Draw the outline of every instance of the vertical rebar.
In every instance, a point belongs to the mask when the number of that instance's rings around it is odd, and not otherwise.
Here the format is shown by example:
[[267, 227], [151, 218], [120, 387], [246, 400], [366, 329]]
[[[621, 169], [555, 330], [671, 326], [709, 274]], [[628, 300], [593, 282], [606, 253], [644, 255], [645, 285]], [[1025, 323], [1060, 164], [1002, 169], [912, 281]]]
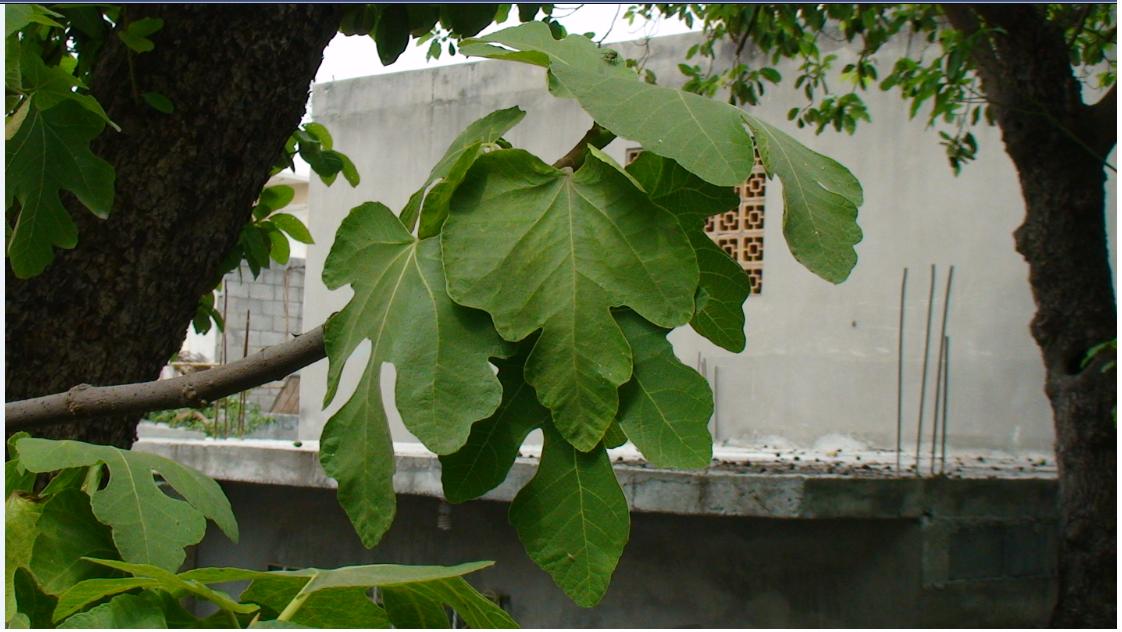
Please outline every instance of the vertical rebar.
[[939, 419], [940, 394], [943, 378], [944, 346], [945, 345], [950, 296], [954, 270], [954, 266], [950, 265], [948, 269], [944, 297], [937, 366], [937, 382], [935, 400], [935, 407], [933, 419], [933, 430], [931, 452], [931, 464], [930, 469], [931, 473], [935, 474], [935, 461], [939, 427]]
[[284, 324], [284, 332], [285, 340], [287, 340], [290, 332], [288, 303], [289, 285], [289, 274], [291, 271], [291, 267], [286, 267], [283, 274], [283, 294], [282, 301]]
[[715, 443], [718, 439], [719, 433], [719, 365], [715, 365], [713, 373], [713, 397], [714, 401], [713, 418], [713, 439]]
[[941, 465], [941, 471], [945, 472], [946, 453], [947, 441], [947, 433], [949, 378], [950, 354], [951, 350], [949, 337], [946, 337], [944, 342], [945, 346], [943, 389], [942, 428]]
[[932, 433], [931, 452], [930, 473], [934, 475], [937, 455], [940, 412], [941, 395], [943, 384], [943, 371], [944, 353], [945, 349], [943, 340], [941, 338], [938, 353], [936, 369], [936, 389], [934, 399], [934, 409]]
[[[222, 356], [221, 363], [225, 365], [228, 361], [227, 334], [228, 312], [228, 281], [223, 278], [223, 308], [222, 317], [223, 321], [222, 334]], [[228, 425], [228, 397], [223, 397], [221, 401], [222, 423]], [[215, 421], [215, 432], [218, 433], [220, 426], [218, 421], [219, 411], [219, 405], [216, 404], [215, 409], [216, 420]], [[229, 431], [227, 426], [227, 430], [223, 432], [223, 437]]]
[[930, 335], [936, 272], [936, 266], [931, 263], [931, 272], [928, 303], [924, 351], [921, 379], [921, 386], [916, 438], [916, 459], [915, 470], [916, 476], [920, 476], [920, 466], [923, 420], [925, 403], [927, 371], [929, 357]]
[[[238, 431], [239, 437], [244, 436], [245, 426], [245, 417], [246, 409], [247, 391], [244, 390], [239, 393]], [[251, 310], [247, 309], [245, 329], [245, 334], [243, 344], [243, 358], [248, 357], [249, 341], [251, 321]]]
[[900, 293], [900, 302], [898, 336], [897, 392], [896, 454], [896, 471], [899, 475], [901, 468], [902, 436], [902, 403], [903, 381], [903, 349], [905, 314], [905, 304], [908, 269], [906, 266], [903, 270]]

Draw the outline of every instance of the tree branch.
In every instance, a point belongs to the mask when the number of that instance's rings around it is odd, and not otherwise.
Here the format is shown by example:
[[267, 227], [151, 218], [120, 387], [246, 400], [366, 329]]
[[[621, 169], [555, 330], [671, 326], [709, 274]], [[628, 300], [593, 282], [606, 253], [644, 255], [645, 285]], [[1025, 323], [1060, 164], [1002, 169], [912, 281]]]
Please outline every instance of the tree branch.
[[561, 169], [567, 167], [575, 170], [583, 163], [586, 148], [591, 145], [601, 150], [617, 137], [611, 132], [594, 122], [592, 126], [573, 148], [553, 164], [554, 168]]
[[[974, 40], [971, 50], [971, 55], [978, 69], [985, 93], [990, 100], [1000, 102], [1004, 99], [1000, 92], [1000, 69], [996, 55], [989, 37]], [[976, 14], [970, 6], [962, 4], [943, 3], [941, 9], [953, 28], [972, 38], [976, 37], [981, 29], [981, 25]]]
[[5, 420], [7, 431], [24, 430], [99, 417], [135, 414], [178, 407], [199, 407], [221, 398], [286, 376], [325, 357], [323, 325], [290, 340], [229, 364], [172, 379], [122, 385], [96, 387], [84, 384], [76, 386], [65, 392], [5, 404]]

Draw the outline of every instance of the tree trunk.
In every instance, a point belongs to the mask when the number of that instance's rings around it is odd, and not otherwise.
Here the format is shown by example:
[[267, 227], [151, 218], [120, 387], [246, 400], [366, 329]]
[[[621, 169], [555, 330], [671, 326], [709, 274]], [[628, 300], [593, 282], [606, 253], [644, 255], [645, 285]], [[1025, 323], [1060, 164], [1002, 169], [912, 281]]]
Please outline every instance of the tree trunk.
[[[1033, 143], [1029, 138], [1007, 143], [1013, 156], [1012, 145], [1037, 144], [1035, 152], [1015, 157], [1026, 203], [1026, 221], [1015, 233], [1017, 248], [1029, 264], [1031, 285], [1038, 310], [1032, 322], [1032, 334], [1040, 346], [1046, 369], [1045, 391], [1053, 407], [1058, 471], [1061, 524], [1059, 555], [1060, 593], [1052, 624], [1058, 627], [1116, 627], [1116, 426], [1111, 414], [1116, 405], [1115, 373], [1102, 371], [1103, 358], [1082, 369], [1081, 362], [1090, 346], [1116, 337], [1115, 304], [1107, 256], [1102, 165], [1071, 141]], [[1036, 139], [1048, 136], [1044, 129], [1026, 129], [1015, 132]]]
[[[1006, 151], [1016, 166], [1026, 206], [1025, 222], [1015, 233], [1016, 246], [1029, 265], [1029, 279], [1037, 311], [1030, 328], [1040, 348], [1046, 371], [1045, 391], [1053, 408], [1059, 481], [1060, 538], [1059, 551], [1059, 596], [1051, 624], [1060, 627], [1116, 627], [1116, 426], [1112, 415], [1116, 405], [1115, 372], [1102, 373], [1103, 358], [1084, 368], [1080, 365], [1090, 347], [1116, 337], [1116, 306], [1108, 256], [1105, 218], [1104, 159], [1115, 144], [1116, 109], [1113, 91], [1096, 106], [1084, 106], [1061, 31], [1046, 21], [1042, 7], [989, 5], [973, 9], [986, 25], [1004, 30], [991, 36], [990, 45], [974, 52], [988, 100], [995, 106]], [[946, 13], [957, 29], [969, 31], [977, 28], [966, 8], [947, 6]]]
[[[106, 129], [92, 148], [116, 169], [116, 198], [110, 218], [100, 221], [70, 198], [67, 204], [79, 227], [79, 245], [73, 250], [61, 252], [41, 276], [19, 281], [7, 267], [6, 400], [11, 401], [63, 391], [81, 383], [110, 385], [154, 379], [171, 355], [179, 349], [199, 298], [217, 283], [220, 259], [232, 248], [273, 165], [305, 111], [309, 87], [322, 59], [322, 52], [338, 28], [340, 9], [326, 5], [125, 5], [123, 20], [152, 16], [164, 19], [164, 28], [151, 37], [156, 49], [144, 54], [131, 53], [116, 37], [108, 37], [95, 67], [90, 89], [123, 132]], [[135, 438], [136, 419], [101, 419], [51, 428], [42, 435], [128, 447]], [[166, 95], [174, 104], [173, 114], [159, 113], [138, 97], [149, 90]]]

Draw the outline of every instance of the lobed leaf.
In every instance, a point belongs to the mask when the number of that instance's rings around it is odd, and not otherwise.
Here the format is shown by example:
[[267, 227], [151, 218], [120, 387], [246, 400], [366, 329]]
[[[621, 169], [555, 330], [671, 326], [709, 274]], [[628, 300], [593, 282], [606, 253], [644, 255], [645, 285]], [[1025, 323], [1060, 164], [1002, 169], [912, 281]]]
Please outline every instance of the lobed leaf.
[[450, 295], [458, 303], [488, 311], [502, 337], [514, 342], [542, 329], [526, 363], [525, 378], [551, 413], [554, 424], [570, 443], [583, 451], [594, 449], [618, 411], [618, 389], [631, 375], [631, 353], [609, 310], [623, 304], [666, 328], [684, 324], [690, 317], [698, 275], [694, 252], [673, 215], [652, 206], [644, 193], [622, 172], [595, 152], [576, 173], [554, 169], [522, 150], [499, 150], [479, 158], [452, 199], [451, 212], [441, 236]]
[[789, 248], [796, 259], [812, 272], [832, 283], [840, 283], [848, 277], [858, 259], [854, 247], [862, 238], [862, 232], [856, 221], [858, 208], [864, 200], [860, 183], [847, 169], [835, 161], [809, 149], [785, 133], [745, 113], [745, 118], [757, 141], [760, 156], [770, 178], [778, 176], [783, 185], [784, 208], [783, 231]]
[[42, 513], [37, 524], [38, 535], [35, 540], [28, 566], [42, 590], [48, 594], [58, 596], [82, 580], [105, 576], [105, 569], [95, 564], [84, 561], [82, 557], [99, 557], [116, 558], [117, 554], [110, 530], [96, 519], [92, 513], [90, 497], [79, 489], [70, 488], [60, 492], [44, 503]]
[[[411, 231], [419, 216], [423, 217], [419, 237], [424, 238], [438, 233], [448, 212], [447, 206], [450, 196], [476, 158], [481, 155], [483, 144], [494, 143], [524, 118], [525, 112], [516, 106], [493, 112], [471, 123], [453, 140], [438, 163], [434, 166], [422, 187], [411, 196], [400, 215], [402, 223]], [[442, 189], [429, 191], [429, 186], [443, 180]], [[429, 201], [434, 194], [438, 197]]]
[[[713, 184], [735, 186], [748, 177], [754, 162], [753, 145], [738, 108], [703, 96], [646, 83], [620, 61], [617, 52], [599, 47], [585, 36], [570, 35], [560, 40], [555, 39], [545, 23], [531, 22], [496, 32], [474, 41], [501, 44], [521, 52], [539, 53], [548, 57], [550, 72], [563, 89], [562, 94], [571, 94], [598, 123], [619, 136], [640, 142], [645, 149], [673, 159], [685, 168]], [[462, 50], [466, 54], [539, 64], [541, 58], [517, 56], [496, 47], [466, 46]]]
[[536, 475], [518, 494], [510, 506], [509, 517], [531, 559], [548, 573], [562, 590], [581, 607], [592, 607], [602, 599], [629, 536], [629, 518], [627, 501], [616, 479], [606, 451], [601, 444], [589, 452], [582, 452], [567, 443], [552, 427], [547, 425], [541, 459]]
[[15, 33], [34, 23], [59, 28], [64, 28], [52, 17], [63, 17], [57, 13], [37, 4], [22, 4], [6, 3], [5, 8], [5, 38], [11, 37]]
[[36, 526], [42, 512], [42, 504], [19, 494], [9, 494], [6, 500], [5, 511], [5, 561], [4, 565], [5, 581], [5, 623], [10, 622], [17, 612], [18, 607], [15, 586], [15, 574], [18, 569], [27, 567], [30, 563], [33, 545], [38, 533]]
[[712, 458], [712, 439], [707, 426], [713, 411], [713, 396], [707, 380], [692, 369], [679, 361], [666, 337], [669, 331], [655, 326], [629, 311], [616, 312], [616, 318], [633, 352], [634, 372], [631, 380], [621, 388], [621, 403], [619, 423], [623, 431], [651, 464], [662, 467], [699, 468], [708, 466]]
[[33, 106], [16, 134], [6, 145], [6, 168], [7, 206], [11, 208], [13, 199], [20, 207], [7, 247], [13, 272], [19, 279], [38, 275], [53, 260], [53, 247], [72, 248], [77, 244], [77, 228], [58, 197], [61, 190], [71, 191], [97, 217], [107, 217], [113, 202], [114, 170], [109, 164], [89, 151], [89, 143], [104, 128], [104, 122], [73, 100], [66, 100], [43, 112]]
[[[184, 547], [202, 541], [207, 517], [213, 520], [230, 539], [236, 541], [238, 536], [237, 525], [229, 503], [217, 483], [196, 471], [156, 455], [73, 441], [54, 441], [25, 437], [16, 443], [22, 464], [32, 472], [44, 472], [103, 463], [110, 469], [107, 487], [92, 492], [92, 510], [98, 521], [111, 527], [114, 544], [124, 560], [146, 563], [169, 569], [179, 568], [185, 557]], [[162, 491], [153, 476], [157, 472], [184, 500], [172, 498]]]
[[14, 588], [19, 610], [18, 614], [26, 617], [28, 627], [35, 628], [50, 628], [52, 623], [51, 615], [57, 602], [55, 598], [42, 592], [29, 571], [24, 568], [18, 568], [14, 575]]
[[395, 627], [406, 629], [442, 629], [451, 627], [448, 614], [442, 602], [425, 593], [421, 593], [402, 587], [398, 588], [385, 588], [380, 591], [385, 609]]
[[391, 621], [396, 628], [448, 627], [448, 618], [445, 611], [445, 606], [453, 608], [471, 629], [509, 629], [519, 627], [512, 618], [495, 603], [480, 593], [461, 577], [445, 579], [406, 584], [382, 589], [383, 600]]
[[159, 586], [160, 582], [156, 579], [144, 577], [120, 577], [122, 578], [92, 579], [85, 580], [76, 584], [60, 595], [52, 617], [55, 622], [60, 621], [81, 610], [88, 605], [108, 596], [118, 594], [139, 588], [153, 588]]
[[60, 628], [107, 629], [129, 628], [151, 629], [168, 627], [162, 608], [162, 602], [156, 594], [149, 592], [143, 592], [139, 594], [127, 594], [117, 595], [107, 602], [97, 606], [88, 611], [73, 615], [57, 626]]
[[704, 232], [707, 216], [736, 208], [739, 199], [730, 188], [712, 185], [685, 170], [672, 161], [649, 152], [644, 152], [626, 168], [646, 191], [654, 204], [674, 214], [693, 245], [700, 273], [694, 312], [690, 322], [692, 328], [715, 344], [734, 352], [742, 351], [746, 343], [743, 304], [750, 294], [750, 281], [743, 269]]
[[549, 421], [549, 411], [539, 404], [533, 389], [524, 380], [523, 369], [530, 346], [523, 344], [523, 352], [513, 358], [497, 361], [498, 375], [503, 391], [503, 400], [492, 416], [473, 425], [467, 443], [455, 453], [440, 456], [442, 485], [446, 499], [456, 504], [481, 496], [502, 483], [518, 455], [519, 449], [529, 432]]
[[[353, 629], [388, 628], [392, 625], [386, 611], [371, 600], [364, 588], [338, 588], [319, 591], [309, 596], [290, 620], [293, 624], [315, 628], [349, 628]], [[254, 581], [241, 597], [242, 601], [251, 601], [269, 609], [274, 616], [279, 615], [299, 592], [303, 581], [278, 581], [272, 579]]]
[[364, 371], [353, 396], [328, 421], [320, 436], [320, 460], [326, 474], [338, 482], [337, 498], [350, 519], [364, 545], [370, 548], [377, 544], [392, 523], [396, 504], [393, 484], [394, 464], [394, 449], [380, 395], [379, 366], [371, 364]]
[[489, 416], [499, 405], [502, 390], [488, 359], [508, 352], [485, 314], [460, 307], [448, 299], [439, 242], [434, 239], [416, 240], [384, 204], [368, 203], [355, 208], [343, 222], [324, 267], [323, 280], [330, 289], [350, 282], [355, 297], [326, 323], [325, 346], [329, 362], [326, 403], [334, 397], [344, 363], [363, 339], [371, 340], [370, 358], [361, 382], [349, 401], [329, 420], [321, 438], [321, 461], [329, 475], [339, 480], [339, 497], [367, 546], [373, 546], [388, 527], [393, 514], [392, 449], [381, 395], [380, 366], [389, 361], [397, 368], [395, 400], [406, 427], [437, 455], [454, 452], [466, 442], [472, 422]]

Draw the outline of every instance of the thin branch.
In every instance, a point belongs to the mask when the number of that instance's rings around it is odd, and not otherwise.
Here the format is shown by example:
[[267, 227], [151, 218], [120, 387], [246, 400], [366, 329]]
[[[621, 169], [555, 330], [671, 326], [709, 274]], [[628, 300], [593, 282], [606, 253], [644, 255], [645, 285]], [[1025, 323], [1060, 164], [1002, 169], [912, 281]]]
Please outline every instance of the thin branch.
[[611, 132], [594, 122], [592, 126], [573, 148], [553, 164], [555, 168], [560, 169], [568, 167], [574, 170], [583, 164], [586, 148], [591, 145], [600, 150], [617, 137]]
[[941, 10], [955, 29], [974, 39], [970, 53], [976, 64], [987, 95], [998, 100], [1004, 100], [1000, 94], [999, 76], [1001, 71], [995, 52], [988, 37], [982, 38], [975, 38], [981, 29], [980, 23], [972, 8], [967, 5], [951, 3], [945, 3], [941, 5]]
[[1067, 48], [1070, 50], [1082, 32], [1087, 18], [1088, 18], [1092, 8], [1092, 6], [1089, 2], [1082, 7], [1078, 18], [1070, 36], [1065, 43]]
[[65, 392], [5, 404], [5, 421], [8, 431], [23, 430], [101, 417], [132, 415], [150, 411], [184, 407], [200, 407], [221, 398], [286, 376], [325, 357], [323, 327], [320, 326], [293, 339], [232, 363], [172, 379], [113, 386], [78, 385]]

